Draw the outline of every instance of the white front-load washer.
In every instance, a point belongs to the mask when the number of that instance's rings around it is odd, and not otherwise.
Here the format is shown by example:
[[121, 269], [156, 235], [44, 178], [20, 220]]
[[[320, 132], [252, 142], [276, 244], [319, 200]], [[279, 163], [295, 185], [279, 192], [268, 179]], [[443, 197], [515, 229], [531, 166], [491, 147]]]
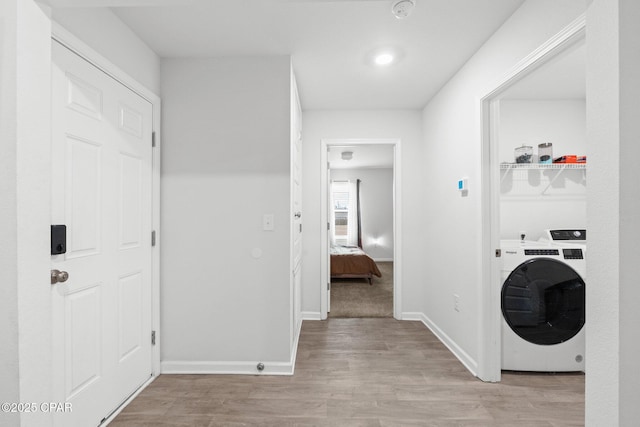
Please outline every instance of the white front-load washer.
[[502, 324], [502, 370], [550, 372], [584, 371], [585, 337], [585, 307], [586, 245], [556, 244], [552, 242], [531, 242], [516, 240], [504, 240], [500, 242], [503, 262], [501, 296]]

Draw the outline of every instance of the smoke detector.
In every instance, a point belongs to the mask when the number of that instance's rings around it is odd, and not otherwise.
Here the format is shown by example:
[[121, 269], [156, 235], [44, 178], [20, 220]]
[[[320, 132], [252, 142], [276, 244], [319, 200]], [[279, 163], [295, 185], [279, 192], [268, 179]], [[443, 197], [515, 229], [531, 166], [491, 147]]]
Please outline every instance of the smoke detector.
[[412, 12], [415, 6], [415, 0], [398, 0], [393, 3], [391, 10], [394, 16], [398, 19], [403, 19], [409, 16]]

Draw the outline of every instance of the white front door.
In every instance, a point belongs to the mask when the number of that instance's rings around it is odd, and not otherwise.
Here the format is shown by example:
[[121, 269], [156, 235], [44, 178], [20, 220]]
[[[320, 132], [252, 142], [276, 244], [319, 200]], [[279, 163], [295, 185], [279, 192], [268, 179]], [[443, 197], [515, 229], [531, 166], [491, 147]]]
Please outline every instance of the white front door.
[[53, 336], [53, 380], [55, 401], [71, 403], [72, 411], [55, 415], [55, 424], [61, 426], [97, 426], [152, 375], [151, 342], [151, 275], [152, 107], [150, 103], [58, 43], [52, 43], [52, 224], [64, 224], [67, 228], [66, 254], [52, 255], [51, 268], [69, 273], [68, 281], [52, 284]]

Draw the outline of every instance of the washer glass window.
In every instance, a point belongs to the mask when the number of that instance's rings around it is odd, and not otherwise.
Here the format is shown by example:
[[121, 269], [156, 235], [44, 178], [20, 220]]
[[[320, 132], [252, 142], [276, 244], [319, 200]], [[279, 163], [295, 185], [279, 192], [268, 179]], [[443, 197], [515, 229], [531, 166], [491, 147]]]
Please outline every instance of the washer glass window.
[[574, 337], [582, 328], [585, 322], [585, 283], [579, 275], [565, 263], [553, 259], [537, 258], [523, 263], [513, 270], [502, 286], [502, 312], [507, 323], [516, 334], [527, 341], [535, 344], [548, 345], [561, 343]]

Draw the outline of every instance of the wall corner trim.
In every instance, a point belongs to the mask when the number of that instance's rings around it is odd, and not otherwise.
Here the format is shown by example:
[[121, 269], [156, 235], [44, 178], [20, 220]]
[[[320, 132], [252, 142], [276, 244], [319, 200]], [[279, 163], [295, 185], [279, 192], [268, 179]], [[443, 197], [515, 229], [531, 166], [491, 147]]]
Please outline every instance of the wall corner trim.
[[483, 92], [482, 101], [493, 97], [500, 92], [523, 76], [528, 70], [532, 70], [543, 63], [550, 58], [549, 54], [554, 51], [570, 44], [584, 35], [586, 31], [586, 15], [584, 12], [559, 32], [544, 43], [520, 61], [496, 81], [493, 81]]
[[315, 321], [322, 320], [321, 313], [319, 312], [304, 311], [303, 313], [302, 311], [302, 317], [303, 321], [306, 320]]

